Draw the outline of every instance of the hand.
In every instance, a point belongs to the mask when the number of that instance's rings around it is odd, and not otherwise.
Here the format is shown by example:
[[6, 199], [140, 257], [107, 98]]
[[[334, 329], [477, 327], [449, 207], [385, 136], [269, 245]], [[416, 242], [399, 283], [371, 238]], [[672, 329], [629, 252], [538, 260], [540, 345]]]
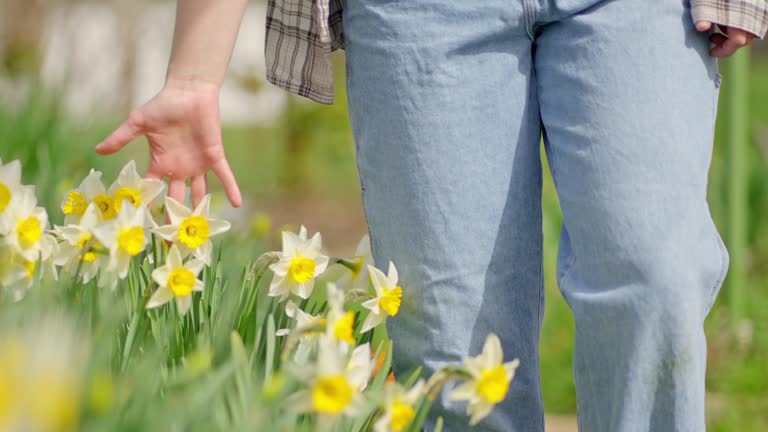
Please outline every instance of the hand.
[[[716, 33], [711, 35], [709, 40], [716, 45], [710, 52], [710, 56], [722, 58], [730, 56], [740, 48], [751, 44], [755, 36], [748, 32], [737, 28], [724, 26], [718, 26], [726, 35]], [[696, 23], [696, 29], [703, 32], [708, 31], [712, 28], [713, 24], [707, 21], [700, 21]]]
[[242, 202], [240, 190], [226, 158], [222, 142], [218, 99], [219, 87], [211, 83], [168, 82], [161, 92], [146, 104], [130, 113], [127, 120], [107, 138], [95, 148], [98, 153], [105, 155], [114, 153], [139, 136], [145, 135], [150, 145], [150, 165], [146, 177], [157, 178], [169, 177], [168, 195], [180, 202], [184, 202], [186, 194], [186, 181], [190, 180], [193, 205], [197, 205], [207, 193], [207, 172], [212, 169], [222, 183], [232, 206], [239, 207]]

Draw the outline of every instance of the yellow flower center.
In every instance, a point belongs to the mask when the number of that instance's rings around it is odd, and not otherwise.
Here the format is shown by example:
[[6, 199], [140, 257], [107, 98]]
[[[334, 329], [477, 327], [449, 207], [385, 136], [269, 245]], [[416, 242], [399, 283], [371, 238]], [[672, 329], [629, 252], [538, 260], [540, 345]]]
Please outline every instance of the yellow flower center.
[[109, 220], [115, 217], [117, 213], [114, 200], [109, 195], [101, 194], [94, 197], [93, 202], [97, 207], [100, 211], [102, 215], [105, 220]]
[[501, 402], [505, 398], [509, 385], [508, 377], [505, 369], [503, 365], [500, 365], [492, 369], [483, 370], [481, 376], [477, 382], [476, 388], [479, 395], [488, 402], [494, 404]]
[[392, 289], [382, 289], [382, 295], [379, 301], [379, 306], [390, 316], [394, 316], [398, 313], [401, 303], [402, 293], [402, 289], [399, 285]]
[[23, 260], [22, 264], [26, 271], [26, 277], [31, 279], [34, 274], [36, 267], [36, 261]]
[[67, 198], [63, 206], [63, 211], [65, 215], [71, 215], [82, 216], [86, 210], [88, 205], [87, 198], [81, 193], [76, 191], [72, 191], [67, 194]]
[[34, 244], [42, 237], [42, 228], [39, 219], [34, 216], [31, 216], [23, 220], [17, 225], [17, 232], [19, 241], [25, 248]]
[[207, 242], [209, 237], [209, 226], [207, 220], [203, 217], [199, 215], [193, 215], [183, 220], [181, 224], [180, 224], [178, 237], [179, 241], [190, 249], [195, 249], [201, 246]]
[[120, 249], [131, 256], [137, 256], [144, 248], [144, 244], [145, 236], [143, 227], [135, 226], [137, 227], [126, 228], [119, 231], [117, 242]]
[[92, 238], [92, 235], [89, 233], [83, 233], [76, 243], [77, 244], [75, 246], [79, 249], [83, 249], [86, 245]]
[[334, 323], [334, 336], [338, 339], [346, 342], [350, 344], [356, 343], [353, 337], [354, 315], [353, 311], [348, 311], [339, 319]]
[[168, 285], [175, 296], [180, 297], [189, 296], [192, 292], [196, 279], [195, 275], [191, 271], [184, 267], [179, 267], [171, 272], [168, 279]]
[[8, 205], [11, 199], [12, 195], [10, 189], [2, 182], [0, 182], [0, 213], [4, 212]]
[[[91, 249], [96, 248], [102, 248], [103, 246], [99, 241], [95, 241], [92, 248], [90, 248], [78, 257], [85, 262], [94, 262], [97, 258], [98, 254]], [[88, 233], [83, 233], [80, 238], [75, 245], [78, 249], [83, 250], [88, 243], [88, 242], [92, 240], [92, 234]]]
[[391, 411], [391, 417], [390, 426], [394, 431], [399, 432], [403, 430], [415, 416], [415, 411], [410, 405], [397, 400], [392, 406]]
[[114, 192], [114, 198], [115, 208], [119, 209], [121, 207], [123, 200], [130, 202], [134, 207], [138, 207], [142, 202], [140, 192], [138, 189], [136, 189], [125, 187], [121, 187]]
[[321, 377], [317, 380], [312, 391], [312, 404], [315, 411], [319, 413], [330, 414], [339, 414], [348, 406], [352, 399], [354, 394], [354, 389], [343, 375], [332, 375]]
[[313, 278], [315, 273], [315, 262], [311, 259], [301, 256], [297, 256], [292, 259], [288, 272], [290, 276], [295, 282], [303, 284], [307, 282]]

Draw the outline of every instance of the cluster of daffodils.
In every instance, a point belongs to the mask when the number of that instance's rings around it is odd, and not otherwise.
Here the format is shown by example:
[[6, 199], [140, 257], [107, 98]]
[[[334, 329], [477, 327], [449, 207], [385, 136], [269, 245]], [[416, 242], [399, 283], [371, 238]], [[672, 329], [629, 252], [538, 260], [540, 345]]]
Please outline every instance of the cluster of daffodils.
[[[288, 327], [276, 329], [276, 336], [283, 338], [282, 355], [287, 371], [303, 383], [285, 406], [317, 416], [318, 430], [331, 430], [342, 417], [359, 418], [375, 410], [372, 424], [375, 432], [401, 432], [420, 418], [447, 382], [460, 382], [448, 397], [466, 402], [471, 426], [478, 423], [506, 398], [519, 361], [504, 362], [500, 341], [494, 334], [489, 335], [480, 356], [465, 358], [462, 365], [442, 367], [427, 380], [420, 379], [407, 386], [387, 377], [383, 393], [369, 392], [371, 381], [382, 369], [382, 355], [373, 360], [372, 343], [374, 330], [399, 314], [405, 295], [397, 268], [389, 261], [382, 272], [374, 261], [368, 236], [361, 239], [353, 259], [330, 257], [323, 252], [320, 233], [310, 236], [303, 225], [298, 233], [282, 232], [282, 251], [267, 253], [257, 260], [272, 271], [268, 294], [290, 319]], [[61, 271], [80, 284], [93, 283], [101, 288], [114, 288], [138, 268], [152, 270], [143, 298], [147, 308], [155, 308], [173, 302], [182, 316], [191, 308], [193, 296], [206, 288], [199, 275], [211, 264], [212, 238], [230, 230], [230, 223], [210, 217], [210, 196], [206, 196], [192, 209], [164, 194], [165, 184], [161, 180], [141, 178], [133, 161], [128, 163], [108, 188], [102, 181], [102, 173], [93, 170], [77, 187], [67, 192], [61, 205], [64, 223], [50, 228], [47, 211], [37, 204], [34, 187], [21, 184], [21, 165], [16, 161], [0, 165], [0, 288], [9, 288], [18, 301], [40, 276], [58, 278]], [[34, 381], [36, 361], [45, 361], [50, 356], [18, 348], [13, 339], [0, 337], [0, 408], [0, 430], [26, 430], [30, 414], [56, 425], [75, 424], [79, 410], [71, 402], [80, 391], [78, 382], [48, 380], [30, 388], [46, 387], [45, 396], [30, 396], [31, 406], [21, 408], [16, 383]], [[330, 282], [330, 268], [344, 269], [342, 277]], [[163, 207], [167, 224], [154, 220], [164, 213], [150, 211]], [[53, 336], [73, 347], [66, 334]], [[312, 299], [323, 306], [310, 309]], [[41, 346], [58, 346], [54, 343], [40, 342]]]
[[86, 283], [98, 275], [99, 286], [115, 287], [118, 280], [126, 278], [132, 260], [143, 255], [152, 260], [154, 255], [145, 252], [154, 244], [153, 235], [171, 244], [164, 264], [155, 268], [150, 276], [158, 288], [147, 303], [147, 308], [154, 308], [174, 300], [181, 314], [185, 314], [191, 306], [191, 293], [203, 290], [203, 284], [197, 277], [204, 267], [210, 264], [212, 249], [211, 238], [230, 230], [229, 222], [209, 218], [210, 196], [206, 195], [194, 210], [167, 196], [163, 199], [170, 224], [159, 225], [154, 219], [149, 207], [164, 193], [165, 185], [161, 180], [140, 178], [134, 162], [130, 161], [121, 171], [114, 183], [107, 189], [101, 181], [102, 173], [93, 170], [77, 188], [68, 192], [61, 206], [67, 225], [55, 227], [55, 232], [60, 239], [61, 252], [56, 263], [68, 270], [78, 272]]
[[34, 186], [21, 185], [21, 165], [17, 160], [4, 165], [0, 160], [0, 286], [14, 287], [14, 295], [18, 298], [22, 296], [25, 288], [31, 284], [39, 263], [49, 263], [59, 250], [56, 240], [49, 232], [48, 216], [45, 209], [37, 205]]
[[[210, 196], [206, 196], [193, 210], [169, 197], [164, 197], [164, 205], [170, 224], [158, 225], [150, 211], [150, 206], [163, 198], [165, 184], [161, 180], [141, 178], [133, 161], [125, 165], [116, 180], [107, 188], [102, 181], [102, 173], [93, 169], [78, 187], [67, 192], [61, 206], [65, 222], [50, 229], [46, 209], [37, 206], [34, 187], [20, 184], [21, 168], [18, 160], [4, 165], [0, 162], [0, 280], [0, 286], [13, 287], [17, 300], [34, 281], [34, 275], [48, 273], [58, 278], [57, 266], [71, 274], [84, 284], [96, 279], [99, 287], [116, 288], [118, 281], [127, 278], [132, 260], [155, 260], [155, 254], [149, 252], [153, 247], [166, 257], [165, 263], [157, 262], [151, 276], [157, 288], [147, 304], [151, 309], [175, 299], [179, 311], [183, 314], [190, 308], [192, 293], [204, 289], [197, 275], [211, 262], [212, 238], [229, 230], [230, 223], [209, 217]], [[171, 244], [170, 249], [165, 248], [165, 242]]]
[[[329, 430], [341, 416], [356, 418], [367, 407], [365, 391], [377, 367], [371, 359], [370, 335], [372, 330], [398, 314], [403, 297], [398, 271], [393, 263], [389, 262], [386, 274], [376, 267], [371, 253], [369, 237], [365, 236], [360, 242], [353, 259], [331, 258], [322, 252], [320, 233], [309, 237], [306, 228], [302, 226], [298, 234], [283, 231], [283, 247], [270, 266], [273, 275], [268, 294], [285, 304], [286, 315], [294, 319], [294, 326], [277, 330], [277, 336], [285, 336], [284, 355], [292, 361], [294, 374], [307, 386], [293, 395], [290, 404], [300, 413], [310, 412], [317, 415], [319, 430]], [[496, 335], [490, 333], [480, 356], [464, 358], [464, 365], [446, 367], [434, 373], [428, 381], [420, 379], [408, 388], [392, 379], [385, 381], [385, 397], [376, 399], [377, 410], [374, 432], [401, 432], [416, 418], [421, 402], [426, 398], [432, 399], [449, 381], [459, 381], [460, 385], [447, 395], [453, 399], [466, 401], [470, 424], [474, 425], [487, 416], [495, 406], [504, 400], [519, 363], [517, 359], [504, 363], [500, 341]], [[335, 263], [349, 270], [335, 282], [325, 282], [326, 313], [313, 315], [299, 306], [306, 303], [315, 289], [317, 278]], [[352, 310], [355, 304], [366, 314], [361, 323], [354, 322], [356, 315]], [[357, 339], [367, 341], [356, 346]]]

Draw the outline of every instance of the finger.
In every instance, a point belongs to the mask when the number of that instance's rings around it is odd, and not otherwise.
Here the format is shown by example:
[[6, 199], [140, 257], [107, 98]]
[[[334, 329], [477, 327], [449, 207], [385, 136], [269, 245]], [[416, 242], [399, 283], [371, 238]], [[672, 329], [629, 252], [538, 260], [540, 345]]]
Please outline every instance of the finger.
[[696, 24], [696, 29], [701, 32], [708, 31], [712, 28], [712, 23], [708, 21], [698, 21]]
[[102, 142], [96, 146], [96, 151], [101, 154], [106, 155], [114, 153], [122, 148], [134, 139], [141, 135], [143, 121], [141, 114], [135, 112], [130, 114], [127, 120], [122, 124], [108, 137]]
[[242, 203], [242, 199], [240, 190], [236, 180], [226, 159], [223, 158], [213, 165], [212, 169], [222, 183], [224, 187], [229, 200], [234, 207], [240, 207]]
[[168, 192], [168, 196], [174, 199], [180, 203], [185, 204], [186, 190], [186, 185], [183, 179], [172, 179], [169, 183]]
[[737, 50], [747, 44], [747, 36], [745, 32], [735, 29], [729, 29], [728, 36], [726, 40], [720, 45], [712, 49], [711, 55], [715, 57], [727, 57], [733, 54]]
[[193, 207], [197, 207], [197, 206], [208, 192], [207, 179], [205, 174], [194, 177], [191, 182], [191, 192]]
[[719, 33], [714, 33], [709, 37], [709, 41], [714, 44], [719, 46], [723, 44], [728, 38], [724, 35]]

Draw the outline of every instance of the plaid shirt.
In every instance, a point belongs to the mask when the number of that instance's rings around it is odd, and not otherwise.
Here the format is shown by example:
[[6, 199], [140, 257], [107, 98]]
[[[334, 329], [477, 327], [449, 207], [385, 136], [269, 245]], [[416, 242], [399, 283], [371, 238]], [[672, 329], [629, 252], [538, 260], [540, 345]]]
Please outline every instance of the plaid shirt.
[[[266, 21], [266, 39], [265, 48], [267, 80], [272, 83], [291, 92], [325, 104], [333, 104], [334, 90], [334, 79], [330, 53], [345, 46], [342, 25], [342, 0], [269, 0]], [[703, 20], [748, 31], [762, 39], [768, 29], [768, 0], [690, 0], [693, 22]]]

